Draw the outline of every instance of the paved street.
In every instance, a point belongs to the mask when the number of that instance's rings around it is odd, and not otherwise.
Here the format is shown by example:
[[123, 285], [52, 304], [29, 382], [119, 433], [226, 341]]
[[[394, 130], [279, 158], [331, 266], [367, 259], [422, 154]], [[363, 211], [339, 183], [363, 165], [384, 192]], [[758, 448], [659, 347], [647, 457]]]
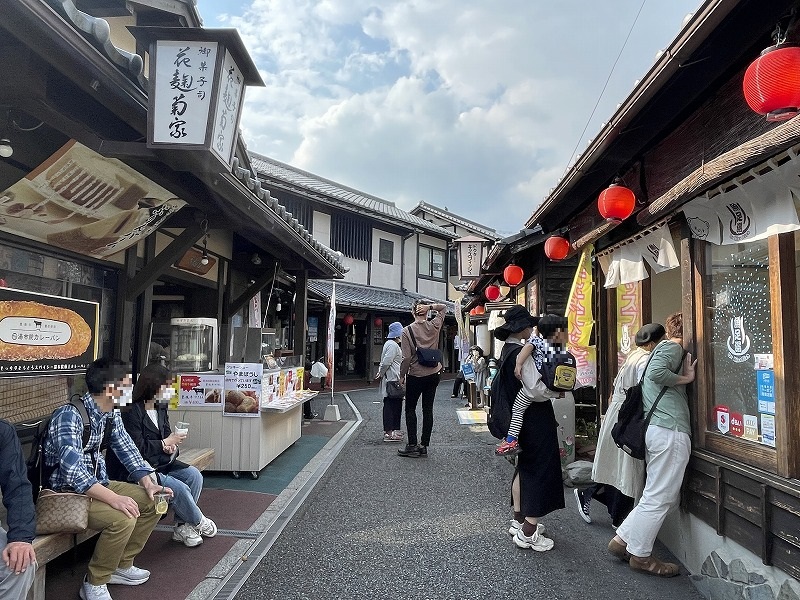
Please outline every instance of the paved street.
[[[311, 600], [395, 597], [440, 600], [499, 598], [579, 599], [610, 595], [617, 600], [700, 599], [686, 575], [666, 580], [630, 572], [628, 566], [611, 558], [604, 549], [613, 532], [603, 505], [593, 507], [594, 524], [586, 525], [576, 513], [571, 489], [565, 488], [567, 508], [543, 519], [556, 545], [551, 552], [541, 553], [517, 549], [506, 532], [510, 515], [508, 506], [511, 465], [493, 454], [494, 439], [480, 426], [459, 425], [455, 412], [464, 401], [450, 399], [450, 383], [441, 383], [436, 398], [434, 431], [427, 459], [402, 458], [395, 454], [399, 445], [382, 442], [381, 408], [374, 389], [347, 393], [364, 421], [236, 596], [241, 599]], [[356, 418], [345, 401], [341, 401], [342, 418]], [[660, 557], [666, 550], [657, 546]]]

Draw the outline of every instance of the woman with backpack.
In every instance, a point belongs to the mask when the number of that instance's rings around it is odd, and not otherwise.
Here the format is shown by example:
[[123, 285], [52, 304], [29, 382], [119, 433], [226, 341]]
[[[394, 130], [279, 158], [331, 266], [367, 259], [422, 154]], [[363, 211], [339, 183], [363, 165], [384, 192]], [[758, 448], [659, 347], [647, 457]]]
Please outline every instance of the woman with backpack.
[[[401, 341], [402, 357], [400, 376], [406, 388], [406, 409], [407, 443], [405, 448], [398, 450], [398, 455], [405, 457], [426, 457], [432, 431], [433, 419], [433, 404], [436, 390], [440, 381], [441, 363], [441, 352], [438, 347], [441, 328], [444, 321], [446, 305], [423, 300], [416, 300], [412, 307], [413, 323], [404, 328]], [[422, 397], [422, 432], [418, 442], [418, 437], [416, 407]]]

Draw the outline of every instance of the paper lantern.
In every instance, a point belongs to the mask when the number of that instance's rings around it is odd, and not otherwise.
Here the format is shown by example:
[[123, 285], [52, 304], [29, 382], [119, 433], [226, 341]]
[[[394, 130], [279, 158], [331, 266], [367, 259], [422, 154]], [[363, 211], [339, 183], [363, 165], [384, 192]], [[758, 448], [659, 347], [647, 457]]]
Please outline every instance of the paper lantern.
[[471, 310], [470, 308], [469, 315], [471, 316], [475, 316], [476, 314], [476, 308], [472, 308]]
[[481, 315], [485, 314], [485, 307], [482, 305], [477, 305], [473, 310], [475, 311], [474, 315]]
[[743, 91], [746, 102], [753, 111], [766, 116], [767, 121], [774, 122], [787, 120], [800, 113], [800, 47], [790, 44], [779, 44], [765, 49], [761, 54], [747, 69], [743, 81]]
[[602, 192], [598, 198], [598, 209], [600, 213], [607, 221], [620, 222], [628, 218], [633, 212], [635, 207], [636, 201], [634, 193], [628, 188], [618, 184], [614, 183]]
[[350, 314], [346, 314], [343, 319], [344, 324], [349, 326], [350, 325], [354, 322], [354, 317]]
[[383, 323], [382, 319], [378, 317], [379, 318], [375, 318], [374, 323], [375, 327], [381, 327]]
[[562, 260], [569, 254], [570, 248], [570, 244], [567, 239], [559, 236], [552, 236], [546, 240], [544, 247], [545, 255], [550, 259], [555, 261]]
[[508, 265], [503, 272], [503, 276], [506, 283], [513, 287], [518, 285], [522, 282], [524, 275], [523, 269], [516, 265]]
[[500, 288], [495, 285], [488, 285], [485, 290], [484, 293], [487, 299], [491, 302], [497, 301], [501, 295]]

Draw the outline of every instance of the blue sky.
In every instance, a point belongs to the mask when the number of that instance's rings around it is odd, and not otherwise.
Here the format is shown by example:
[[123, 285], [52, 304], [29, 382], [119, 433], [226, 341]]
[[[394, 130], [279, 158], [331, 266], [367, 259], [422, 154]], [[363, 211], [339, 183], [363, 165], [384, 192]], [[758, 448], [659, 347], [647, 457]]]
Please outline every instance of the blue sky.
[[[699, 8], [700, 0], [494, 0], [196, 0], [206, 27], [237, 27], [267, 86], [248, 89], [241, 126], [249, 149], [392, 202], [409, 211], [419, 200], [440, 206], [506, 234], [518, 231], [580, 153], [654, 63], [656, 53], [667, 46], [682, 29], [685, 17]], [[610, 81], [593, 118], [589, 118], [610, 73]], [[630, 38], [612, 74], [612, 67], [630, 31]]]

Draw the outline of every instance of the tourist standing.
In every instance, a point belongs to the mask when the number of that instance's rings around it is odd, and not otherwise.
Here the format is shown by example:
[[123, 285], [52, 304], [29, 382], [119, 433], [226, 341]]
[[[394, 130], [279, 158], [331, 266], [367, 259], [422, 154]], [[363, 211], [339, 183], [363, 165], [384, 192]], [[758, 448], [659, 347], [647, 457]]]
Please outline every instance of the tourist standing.
[[403, 438], [403, 434], [400, 428], [403, 401], [403, 397], [390, 397], [387, 390], [387, 382], [399, 382], [402, 357], [400, 342], [403, 330], [401, 322], [393, 322], [389, 326], [386, 342], [384, 344], [376, 378], [380, 380], [379, 387], [379, 393], [383, 400], [383, 414], [384, 442], [400, 442]]

